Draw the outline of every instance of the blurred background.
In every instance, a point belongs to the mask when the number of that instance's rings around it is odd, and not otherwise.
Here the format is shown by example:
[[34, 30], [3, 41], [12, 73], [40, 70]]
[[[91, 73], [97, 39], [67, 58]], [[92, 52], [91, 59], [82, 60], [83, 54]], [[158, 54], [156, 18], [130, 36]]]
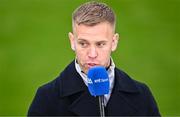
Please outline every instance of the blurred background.
[[[88, 0], [0, 0], [0, 115], [20, 116], [25, 116], [38, 87], [56, 78], [65, 67], [67, 65], [74, 59], [74, 53], [71, 51], [68, 38], [68, 32], [71, 31], [71, 15], [74, 9], [82, 3], [86, 2]], [[145, 83], [149, 86], [159, 106], [160, 111], [163, 116], [175, 116], [180, 115], [180, 52], [179, 54], [180, 46], [180, 0], [99, 0], [106, 3], [113, 8], [117, 15], [117, 31], [120, 35], [119, 47], [112, 55], [117, 66], [129, 74], [132, 78]]]

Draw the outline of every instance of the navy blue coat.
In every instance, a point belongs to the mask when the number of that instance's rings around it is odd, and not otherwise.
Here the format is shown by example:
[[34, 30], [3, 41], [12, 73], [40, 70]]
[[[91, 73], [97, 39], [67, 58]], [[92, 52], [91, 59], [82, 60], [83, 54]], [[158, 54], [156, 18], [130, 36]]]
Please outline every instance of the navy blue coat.
[[[40, 87], [38, 90], [28, 111], [28, 116], [37, 115], [35, 116], [43, 115], [47, 116], [51, 115], [67, 116], [65, 115], [72, 116], [76, 115], [81, 116], [89, 115], [88, 116], [99, 116], [99, 108], [98, 101], [97, 97], [91, 96], [89, 92], [87, 87], [80, 76], [77, 72], [75, 68], [74, 62], [66, 67], [64, 71], [60, 75], [60, 76], [51, 82]], [[160, 116], [157, 105], [149, 89], [146, 85], [136, 81], [132, 79], [125, 73], [119, 69], [115, 68], [115, 84], [113, 89], [112, 94], [106, 107], [105, 108], [105, 115], [110, 116], [132, 116], [130, 115], [137, 116]]]

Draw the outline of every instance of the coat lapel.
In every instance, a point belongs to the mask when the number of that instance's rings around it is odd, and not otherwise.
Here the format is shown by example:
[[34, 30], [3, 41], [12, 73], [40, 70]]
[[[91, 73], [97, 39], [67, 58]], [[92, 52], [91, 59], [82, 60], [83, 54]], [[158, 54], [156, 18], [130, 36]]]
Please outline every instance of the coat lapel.
[[60, 94], [58, 95], [62, 98], [66, 98], [68, 99], [70, 104], [69, 103], [68, 109], [75, 115], [99, 115], [99, 112], [98, 101], [97, 97], [95, 97], [91, 96], [89, 92], [87, 87], [80, 76], [75, 69], [74, 62], [72, 62], [66, 69], [64, 72], [64, 74], [61, 74], [61, 82], [59, 90]]
[[99, 115], [99, 111], [98, 108], [99, 110], [98, 102], [97, 98], [90, 95], [88, 91], [84, 91], [86, 92], [83, 92], [79, 98], [75, 100], [74, 101], [69, 107], [70, 110], [77, 115], [85, 116], [86, 115], [93, 116], [97, 115], [95, 116]]
[[136, 114], [138, 110], [134, 104], [130, 97], [133, 95], [137, 95], [139, 91], [134, 82], [124, 73], [123, 72], [116, 69], [115, 70], [115, 84], [109, 101], [106, 108], [106, 115], [116, 116], [121, 115], [135, 115], [135, 112]]

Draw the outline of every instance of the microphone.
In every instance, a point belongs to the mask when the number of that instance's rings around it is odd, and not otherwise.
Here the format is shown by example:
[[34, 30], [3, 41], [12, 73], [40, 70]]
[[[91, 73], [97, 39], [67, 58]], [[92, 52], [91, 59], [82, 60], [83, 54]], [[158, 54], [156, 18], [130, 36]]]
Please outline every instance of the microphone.
[[100, 66], [96, 66], [91, 68], [90, 68], [87, 75], [88, 77], [88, 89], [91, 95], [94, 96], [98, 96], [99, 100], [100, 114], [101, 117], [105, 117], [104, 106], [105, 106], [104, 103], [104, 94], [108, 94], [109, 92], [109, 84], [110, 86], [108, 74], [105, 68], [105, 67]]

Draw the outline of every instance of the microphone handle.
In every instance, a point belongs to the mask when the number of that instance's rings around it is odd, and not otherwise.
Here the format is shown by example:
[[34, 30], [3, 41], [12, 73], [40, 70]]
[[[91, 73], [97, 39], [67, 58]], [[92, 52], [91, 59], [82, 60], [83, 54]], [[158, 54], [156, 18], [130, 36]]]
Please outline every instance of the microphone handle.
[[99, 103], [100, 113], [100, 117], [105, 117], [104, 106], [104, 96], [102, 95], [103, 96], [98, 96], [99, 98]]

